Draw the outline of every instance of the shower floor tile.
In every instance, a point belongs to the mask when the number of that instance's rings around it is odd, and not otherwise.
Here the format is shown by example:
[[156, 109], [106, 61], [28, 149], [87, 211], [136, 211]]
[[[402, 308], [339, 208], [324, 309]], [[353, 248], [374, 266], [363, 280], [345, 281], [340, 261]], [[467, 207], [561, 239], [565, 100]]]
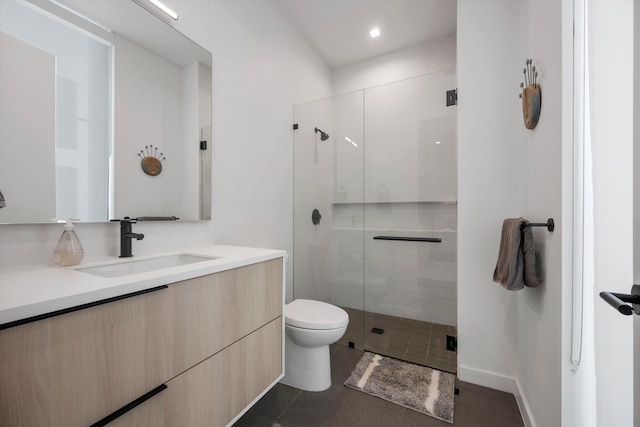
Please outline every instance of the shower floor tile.
[[[352, 343], [353, 347], [360, 350], [364, 350], [431, 367], [453, 373], [457, 373], [457, 353], [446, 349], [448, 335], [456, 337], [458, 332], [454, 326], [443, 325], [376, 313], [372, 313], [350, 308], [342, 308], [349, 313], [349, 326], [343, 337], [339, 340], [337, 344], [348, 346]], [[372, 332], [373, 327], [384, 330], [382, 335]]]

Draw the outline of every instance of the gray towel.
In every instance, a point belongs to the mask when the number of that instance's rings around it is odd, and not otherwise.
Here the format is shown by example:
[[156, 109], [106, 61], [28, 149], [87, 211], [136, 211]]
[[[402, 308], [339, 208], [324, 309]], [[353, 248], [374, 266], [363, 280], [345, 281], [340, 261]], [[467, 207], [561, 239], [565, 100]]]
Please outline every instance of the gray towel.
[[533, 235], [531, 227], [520, 228], [530, 222], [522, 218], [507, 218], [503, 223], [501, 240], [497, 262], [493, 277], [493, 281], [500, 283], [506, 290], [521, 290], [524, 286], [531, 287], [537, 287], [542, 283], [542, 279], [536, 274], [537, 255], [534, 249]]

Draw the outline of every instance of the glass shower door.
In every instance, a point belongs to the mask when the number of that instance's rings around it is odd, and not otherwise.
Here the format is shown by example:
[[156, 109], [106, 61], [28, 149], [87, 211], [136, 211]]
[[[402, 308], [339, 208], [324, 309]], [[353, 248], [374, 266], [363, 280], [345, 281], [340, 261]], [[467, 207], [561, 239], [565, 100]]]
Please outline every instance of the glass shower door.
[[349, 314], [350, 319], [347, 331], [339, 343], [363, 349], [363, 293], [363, 234], [364, 219], [363, 196], [363, 157], [364, 153], [363, 122], [363, 92], [359, 91], [294, 106], [294, 124], [298, 127], [294, 131], [294, 208], [293, 297], [323, 301], [344, 308]]
[[452, 372], [457, 370], [456, 352], [447, 350], [447, 341], [452, 345], [456, 336], [457, 315], [456, 248], [457, 236], [457, 167], [456, 106], [446, 106], [446, 91], [455, 88], [455, 68], [365, 90], [365, 132], [366, 144], [364, 172], [364, 246], [365, 250], [364, 281], [364, 341], [366, 350]]

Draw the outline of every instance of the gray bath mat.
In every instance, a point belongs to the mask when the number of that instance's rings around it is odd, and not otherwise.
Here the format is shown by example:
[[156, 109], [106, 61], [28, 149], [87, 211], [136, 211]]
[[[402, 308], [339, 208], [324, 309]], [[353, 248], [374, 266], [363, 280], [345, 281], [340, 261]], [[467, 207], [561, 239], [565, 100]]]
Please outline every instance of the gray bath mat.
[[371, 353], [365, 352], [352, 374], [345, 382], [345, 386], [352, 388], [447, 422], [453, 423], [455, 380], [454, 375], [426, 367], [405, 362]]

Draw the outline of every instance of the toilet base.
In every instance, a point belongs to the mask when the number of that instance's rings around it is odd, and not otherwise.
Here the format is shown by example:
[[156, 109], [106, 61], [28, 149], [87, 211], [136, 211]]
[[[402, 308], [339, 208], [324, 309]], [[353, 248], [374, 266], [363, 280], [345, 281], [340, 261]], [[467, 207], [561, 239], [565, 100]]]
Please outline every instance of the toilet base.
[[308, 391], [323, 391], [328, 389], [331, 385], [330, 349], [329, 345], [325, 345], [317, 347], [305, 347], [295, 344], [285, 333], [285, 375], [280, 382], [287, 385]]

